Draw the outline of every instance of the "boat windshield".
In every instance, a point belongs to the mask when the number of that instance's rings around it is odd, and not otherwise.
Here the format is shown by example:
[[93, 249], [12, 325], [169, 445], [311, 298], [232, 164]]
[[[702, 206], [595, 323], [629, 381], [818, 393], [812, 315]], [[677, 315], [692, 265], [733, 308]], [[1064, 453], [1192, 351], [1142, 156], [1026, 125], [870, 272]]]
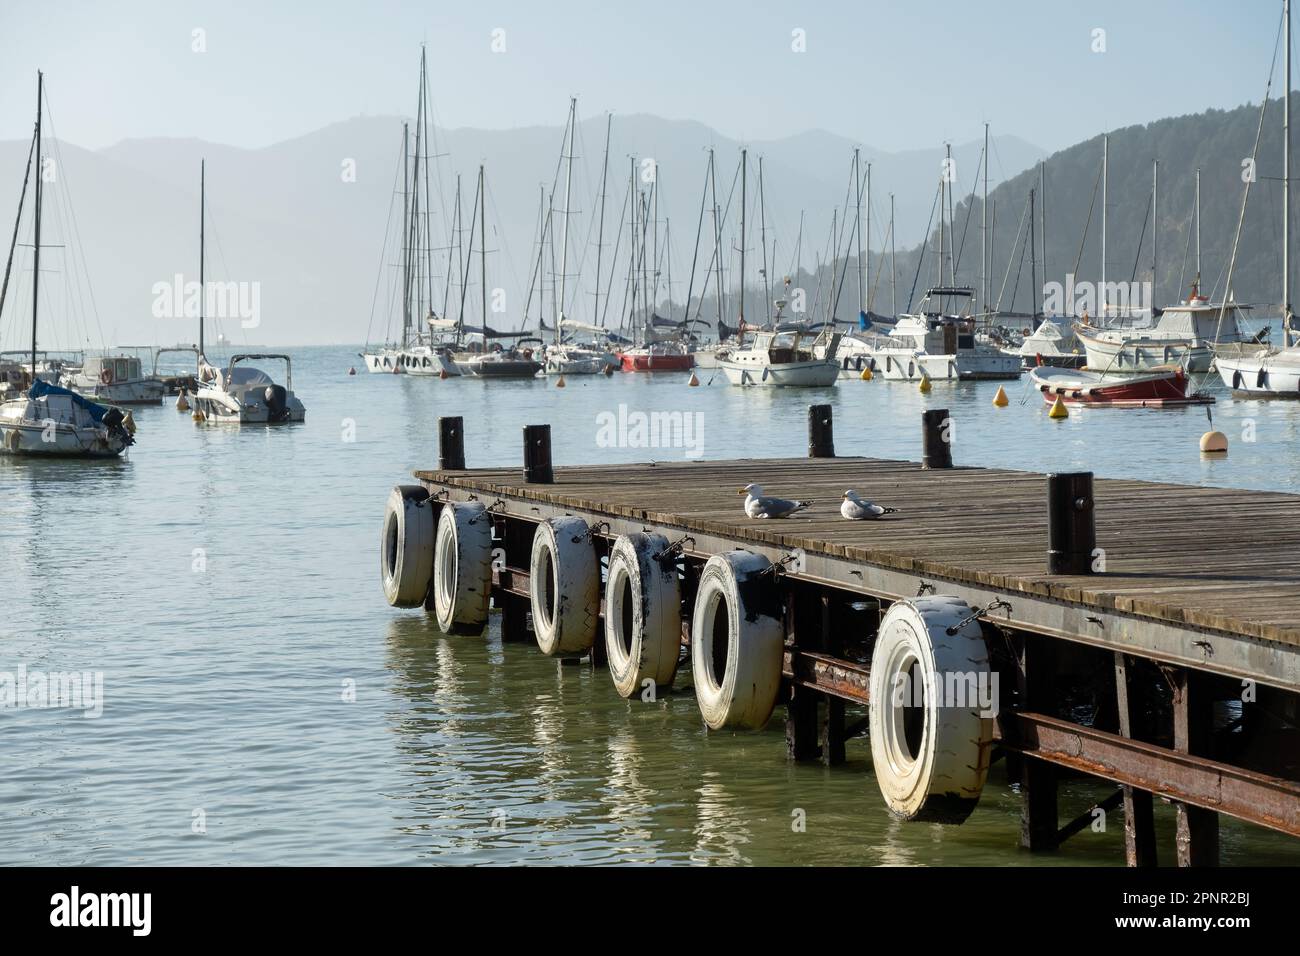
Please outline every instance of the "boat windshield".
[[272, 378], [266, 373], [254, 367], [248, 366], [237, 366], [228, 372], [227, 385], [241, 385], [245, 386], [252, 385], [267, 385], [274, 384]]

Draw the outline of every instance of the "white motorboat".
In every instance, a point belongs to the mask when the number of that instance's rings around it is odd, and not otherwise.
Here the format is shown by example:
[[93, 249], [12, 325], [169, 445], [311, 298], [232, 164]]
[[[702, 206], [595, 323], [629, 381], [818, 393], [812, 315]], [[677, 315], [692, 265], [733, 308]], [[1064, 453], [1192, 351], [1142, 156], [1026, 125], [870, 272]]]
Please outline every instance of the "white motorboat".
[[68, 377], [67, 387], [94, 401], [118, 405], [134, 405], [161, 404], [166, 391], [165, 385], [151, 374], [146, 375], [138, 356], [118, 355], [86, 356], [81, 370]]
[[547, 374], [565, 375], [602, 374], [608, 367], [619, 368], [620, 358], [610, 351], [596, 346], [563, 343], [549, 346], [545, 349], [544, 367]]
[[1095, 370], [1115, 372], [1144, 371], [1168, 365], [1181, 365], [1193, 373], [1210, 372], [1216, 343], [1223, 345], [1248, 344], [1251, 338], [1243, 332], [1240, 316], [1249, 306], [1232, 304], [1216, 305], [1200, 294], [1194, 284], [1188, 300], [1162, 310], [1150, 326], [1139, 328], [1104, 325], [1097, 326], [1085, 321], [1074, 324], [1074, 329], [1086, 352], [1087, 366]]
[[[839, 368], [839, 378], [860, 378], [864, 370], [876, 371], [875, 353], [880, 349], [889, 346], [887, 335], [870, 332], [856, 331], [843, 335], [833, 356]], [[824, 347], [814, 346], [814, 353], [825, 352]]]
[[[273, 424], [301, 422], [305, 420], [305, 408], [293, 391], [291, 357], [284, 353], [234, 354], [225, 370], [201, 360], [198, 378], [198, 389], [190, 404], [208, 421], [241, 424]], [[285, 386], [278, 385], [270, 375], [256, 367], [241, 363], [266, 360], [283, 361], [285, 368]]]
[[822, 357], [816, 355], [813, 348], [802, 343], [802, 333], [798, 331], [781, 332], [756, 332], [752, 346], [739, 345], [716, 362], [731, 384], [773, 387], [826, 387], [836, 384], [841, 369], [835, 358], [835, 351], [840, 337], [838, 333], [831, 333]]
[[[886, 380], [918, 381], [924, 377], [933, 380], [990, 380], [1017, 379], [1022, 372], [1019, 357], [1007, 355], [995, 347], [976, 342], [975, 319], [967, 313], [955, 314], [943, 312], [942, 306], [947, 298], [972, 298], [973, 290], [966, 287], [938, 287], [928, 290], [917, 313], [900, 315], [884, 346], [874, 351], [875, 364]], [[929, 303], [935, 303], [934, 309], [926, 309]]]

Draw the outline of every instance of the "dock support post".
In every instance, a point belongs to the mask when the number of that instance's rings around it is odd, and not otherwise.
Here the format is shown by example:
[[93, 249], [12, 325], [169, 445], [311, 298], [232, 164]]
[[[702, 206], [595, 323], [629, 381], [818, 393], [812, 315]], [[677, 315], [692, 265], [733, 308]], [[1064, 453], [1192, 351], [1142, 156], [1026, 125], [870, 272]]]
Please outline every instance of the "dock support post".
[[922, 466], [925, 469], [944, 469], [953, 467], [951, 441], [951, 418], [947, 409], [932, 409], [922, 412], [923, 435]]
[[828, 404], [809, 405], [808, 412], [808, 457], [813, 458], [835, 458], [833, 435], [833, 413], [832, 406]]
[[[826, 693], [825, 698], [826, 707], [824, 722], [821, 729], [821, 752], [823, 762], [829, 766], [841, 765], [846, 761], [845, 704], [844, 699]], [[828, 594], [824, 593], [820, 597], [821, 609], [821, 650], [838, 658], [843, 652], [843, 642], [839, 632], [833, 626], [832, 618], [833, 608]]]
[[549, 425], [528, 425], [523, 427], [524, 439], [524, 482], [529, 483], [541, 483], [548, 484], [554, 481], [551, 457], [551, 437]]
[[[1036, 852], [1056, 850], [1058, 846], [1058, 781], [1055, 766], [1045, 761], [1028, 757], [1023, 760], [1021, 780], [1022, 800], [1021, 842], [1023, 848]], [[1051, 639], [1026, 635], [1023, 640], [1017, 675], [1022, 706], [1031, 711], [1051, 715], [1055, 714], [1053, 689], [1056, 667], [1056, 649]]]
[[[817, 691], [789, 682], [788, 687], [786, 729], [786, 736], [788, 759], [800, 762], [816, 760], [820, 753], [818, 742], [818, 707], [820, 695]], [[796, 626], [796, 599], [792, 589], [786, 596], [786, 632], [785, 647], [790, 648], [799, 646]]]
[[1056, 473], [1047, 475], [1049, 528], [1048, 535], [1048, 574], [1084, 575], [1093, 573], [1094, 554], [1096, 549], [1095, 510], [1093, 491], [1093, 474], [1089, 472], [1075, 473]]
[[[1174, 748], [1180, 752], [1204, 754], [1211, 728], [1212, 717], [1211, 702], [1203, 693], [1204, 682], [1194, 673], [1180, 667], [1172, 673], [1173, 696]], [[1219, 865], [1219, 827], [1218, 814], [1210, 810], [1175, 801], [1177, 862], [1179, 867]]]
[[[1125, 853], [1127, 867], [1153, 867], [1158, 865], [1153, 812], [1153, 798], [1151, 793], [1128, 786], [1122, 786], [1122, 793], [1125, 831]], [[1114, 652], [1119, 735], [1129, 738], [1133, 737], [1132, 717], [1133, 709], [1130, 700], [1130, 685], [1125, 655], [1121, 652]]]
[[463, 418], [459, 416], [439, 417], [439, 471], [466, 470], [464, 448]]
[[527, 617], [529, 610], [529, 601], [512, 595], [495, 598], [499, 603], [502, 617], [501, 622], [501, 636], [503, 643], [520, 642], [529, 642], [532, 638], [527, 626]]

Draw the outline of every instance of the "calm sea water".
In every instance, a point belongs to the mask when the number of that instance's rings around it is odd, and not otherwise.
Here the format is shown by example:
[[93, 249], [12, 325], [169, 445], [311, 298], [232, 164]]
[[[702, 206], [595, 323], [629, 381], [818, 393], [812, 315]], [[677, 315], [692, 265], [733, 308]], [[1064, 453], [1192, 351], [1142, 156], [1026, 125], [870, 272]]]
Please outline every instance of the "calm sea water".
[[[550, 422], [557, 463], [681, 458], [685, 450], [599, 447], [597, 415], [619, 410], [703, 412], [703, 458], [805, 454], [807, 404], [832, 402], [838, 452], [916, 459], [921, 409], [948, 406], [956, 419], [955, 461], [1038, 470], [1086, 468], [1105, 475], [1300, 492], [1300, 405], [1220, 400], [1214, 421], [1234, 442], [1227, 460], [1203, 461], [1196, 442], [1207, 426], [1205, 411], [1090, 411], [1053, 423], [1037, 397], [1012, 384], [1010, 408], [991, 407], [996, 384], [937, 385], [929, 397], [906, 385], [849, 381], [823, 393], [740, 390], [722, 383], [687, 389], [684, 375], [575, 378], [562, 390], [537, 382], [442, 381], [347, 373], [355, 349], [295, 349], [294, 385], [309, 409], [306, 425], [274, 429], [197, 426], [169, 405], [137, 411], [139, 442], [125, 461], [102, 463], [38, 463], [0, 459], [0, 541], [6, 589], [0, 626], [0, 672], [103, 672], [103, 713], [93, 720], [69, 710], [0, 710], [0, 862], [14, 864], [528, 863], [541, 862], [968, 864], [1121, 863], [1123, 817], [1115, 812], [1105, 833], [1082, 833], [1051, 857], [1017, 852], [1019, 802], [998, 765], [975, 815], [961, 828], [899, 824], [882, 809], [864, 739], [850, 742], [848, 765], [831, 769], [786, 762], [780, 710], [766, 733], [704, 734], [689, 689], [650, 705], [618, 699], [605, 672], [549, 661], [528, 645], [501, 645], [495, 622], [487, 640], [441, 637], [421, 612], [390, 609], [379, 588], [376, 554], [379, 521], [388, 489], [434, 461], [437, 416], [464, 415], [470, 466], [518, 463], [521, 425]], [[1300, 863], [1300, 846], [1272, 834], [1224, 820], [1226, 863]], [[1063, 793], [1063, 819], [1107, 794], [1104, 787], [1072, 783]], [[1158, 809], [1163, 858], [1172, 859], [1172, 814]]]

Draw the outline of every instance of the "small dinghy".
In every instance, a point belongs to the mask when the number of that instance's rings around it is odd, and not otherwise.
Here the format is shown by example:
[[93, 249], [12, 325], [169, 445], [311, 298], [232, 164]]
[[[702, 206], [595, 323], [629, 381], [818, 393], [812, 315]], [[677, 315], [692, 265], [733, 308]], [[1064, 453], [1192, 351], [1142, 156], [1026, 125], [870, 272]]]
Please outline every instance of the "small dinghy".
[[1040, 365], [1030, 370], [1030, 376], [1048, 404], [1054, 403], [1058, 397], [1067, 404], [1125, 407], [1169, 407], [1213, 404], [1214, 397], [1199, 393], [1188, 393], [1189, 379], [1182, 367], [1164, 367], [1137, 374], [1121, 375], [1106, 375], [1084, 369], [1077, 370]]

